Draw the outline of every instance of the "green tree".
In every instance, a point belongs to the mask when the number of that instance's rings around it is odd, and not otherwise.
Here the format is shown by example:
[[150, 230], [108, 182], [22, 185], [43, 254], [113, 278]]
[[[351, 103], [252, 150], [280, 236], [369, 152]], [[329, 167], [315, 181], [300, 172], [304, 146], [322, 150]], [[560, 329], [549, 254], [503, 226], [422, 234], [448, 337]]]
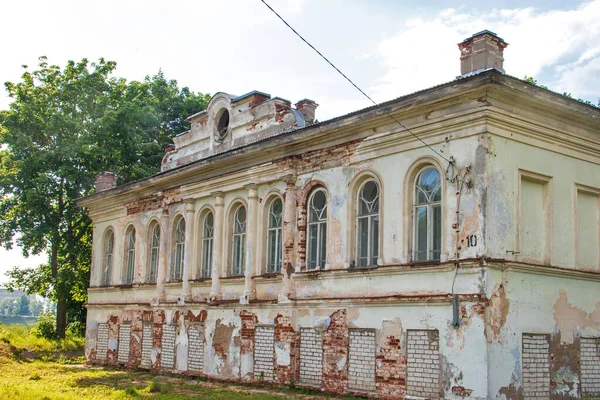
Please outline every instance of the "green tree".
[[56, 302], [57, 337], [64, 337], [67, 322], [84, 321], [91, 260], [91, 224], [86, 212], [75, 205], [75, 199], [93, 193], [94, 175], [107, 169], [118, 174], [122, 183], [145, 177], [159, 170], [163, 149], [185, 125], [185, 116], [205, 108], [209, 96], [191, 92], [187, 88], [179, 89], [175, 80], [166, 80], [161, 72], [140, 82], [131, 82], [111, 76], [117, 64], [103, 59], [91, 64], [85, 59], [77, 63], [69, 61], [64, 69], [48, 63], [42, 56], [37, 70], [30, 71], [26, 66], [20, 82], [4, 84], [12, 100], [9, 110], [0, 111], [0, 142], [5, 146], [0, 152], [0, 244], [9, 249], [16, 243], [22, 247], [24, 256], [47, 252], [49, 262], [36, 268], [23, 269], [13, 268], [9, 273], [9, 288], [26, 290], [28, 294], [37, 293]]

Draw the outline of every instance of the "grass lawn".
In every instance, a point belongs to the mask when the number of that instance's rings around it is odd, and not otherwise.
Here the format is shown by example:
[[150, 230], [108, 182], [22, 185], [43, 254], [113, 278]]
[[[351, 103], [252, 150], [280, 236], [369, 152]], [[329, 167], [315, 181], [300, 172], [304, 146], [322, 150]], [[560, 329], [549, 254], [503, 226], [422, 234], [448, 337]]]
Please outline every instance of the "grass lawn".
[[48, 400], [60, 399], [69, 400], [92, 399], [96, 400], [111, 399], [157, 399], [172, 400], [195, 399], [279, 399], [323, 399], [332, 397], [288, 387], [260, 387], [214, 382], [196, 378], [161, 375], [142, 370], [130, 370], [83, 365], [82, 346], [84, 341], [80, 338], [68, 338], [62, 341], [50, 341], [30, 334], [30, 328], [23, 326], [0, 326], [0, 400]]

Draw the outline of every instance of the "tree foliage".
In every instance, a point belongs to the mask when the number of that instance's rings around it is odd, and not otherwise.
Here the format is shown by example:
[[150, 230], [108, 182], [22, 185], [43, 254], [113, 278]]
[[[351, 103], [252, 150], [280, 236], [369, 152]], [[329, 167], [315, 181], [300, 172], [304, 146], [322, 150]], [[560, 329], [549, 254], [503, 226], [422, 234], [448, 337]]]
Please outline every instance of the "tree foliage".
[[67, 322], [84, 321], [91, 262], [91, 222], [86, 212], [75, 205], [75, 199], [92, 193], [95, 174], [106, 170], [115, 172], [123, 183], [145, 177], [158, 172], [164, 149], [171, 142], [174, 135], [186, 130], [186, 116], [205, 108], [209, 95], [196, 94], [185, 88], [179, 88], [176, 80], [167, 80], [161, 72], [141, 82], [112, 77], [117, 63], [102, 59], [94, 63], [69, 61], [63, 69], [56, 65], [49, 65], [45, 57], [41, 57], [38, 68], [32, 71], [26, 66], [20, 81], [16, 83], [6, 82], [5, 87], [13, 101], [8, 110], [0, 112], [0, 244], [9, 249], [16, 243], [22, 247], [25, 256], [47, 252], [48, 262], [36, 268], [24, 269], [13, 268], [9, 273], [9, 288], [25, 290], [29, 293], [38, 293], [57, 302], [57, 335], [63, 338]]

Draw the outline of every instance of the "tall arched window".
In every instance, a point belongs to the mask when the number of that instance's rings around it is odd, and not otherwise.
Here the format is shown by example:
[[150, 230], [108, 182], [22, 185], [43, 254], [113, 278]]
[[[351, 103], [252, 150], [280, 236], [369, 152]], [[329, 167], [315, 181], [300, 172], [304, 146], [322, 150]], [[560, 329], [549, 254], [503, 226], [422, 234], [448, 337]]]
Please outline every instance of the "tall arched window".
[[150, 265], [148, 279], [150, 283], [155, 283], [157, 279], [158, 267], [159, 258], [160, 240], [160, 225], [155, 222], [151, 230], [150, 247]]
[[107, 286], [111, 284], [111, 278], [113, 262], [114, 240], [114, 233], [111, 229], [105, 236], [103, 256], [103, 263], [101, 283], [103, 286]]
[[201, 277], [206, 278], [211, 276], [213, 255], [213, 238], [214, 218], [212, 212], [208, 212], [204, 218], [203, 222], [202, 247]]
[[274, 199], [269, 207], [268, 224], [267, 259], [267, 272], [273, 273], [273, 272], [281, 272], [282, 256], [282, 236], [283, 220], [282, 216], [283, 210], [283, 201], [279, 198]]
[[439, 171], [432, 167], [428, 167], [419, 173], [415, 182], [414, 205], [414, 220], [413, 224], [414, 230], [414, 257], [416, 261], [436, 260], [440, 260], [441, 244], [441, 180]]
[[379, 246], [379, 206], [380, 204], [379, 187], [376, 181], [372, 180], [368, 180], [362, 184], [358, 193], [357, 210], [356, 215], [357, 237], [357, 266], [362, 267], [373, 266], [377, 265], [378, 252]]
[[125, 276], [123, 282], [125, 284], [129, 284], [133, 283], [135, 267], [135, 228], [131, 227], [128, 228], [125, 236], [126, 244], [125, 248], [126, 248], [125, 262], [126, 267]]
[[171, 278], [176, 281], [182, 279], [183, 265], [184, 261], [185, 245], [185, 222], [184, 218], [180, 218], [177, 222], [175, 229], [175, 257], [172, 272]]
[[236, 211], [233, 218], [232, 243], [232, 263], [231, 276], [243, 275], [244, 270], [246, 236], [246, 208], [241, 204]]
[[307, 269], [325, 268], [326, 260], [326, 248], [327, 226], [327, 197], [324, 189], [320, 188], [313, 191], [309, 199], [308, 206], [308, 213], [307, 236], [308, 240], [307, 253]]

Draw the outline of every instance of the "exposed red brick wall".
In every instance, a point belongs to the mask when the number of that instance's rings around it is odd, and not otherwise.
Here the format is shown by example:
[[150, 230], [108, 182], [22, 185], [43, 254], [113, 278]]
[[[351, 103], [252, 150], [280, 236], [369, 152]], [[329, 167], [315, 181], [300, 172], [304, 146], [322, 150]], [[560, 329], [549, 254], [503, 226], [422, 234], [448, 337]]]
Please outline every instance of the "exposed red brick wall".
[[331, 315], [330, 325], [323, 334], [323, 390], [339, 393], [343, 393], [346, 391], [348, 382], [348, 363], [349, 343], [346, 310], [342, 309], [337, 311]]
[[[158, 310], [152, 313], [153, 330], [152, 341], [152, 347], [158, 349], [162, 347], [162, 339], [163, 323], [165, 323], [166, 317], [164, 311]], [[158, 353], [155, 361], [150, 368], [153, 370], [160, 370], [161, 366], [160, 359], [161, 358], [160, 353]]]
[[326, 186], [323, 182], [316, 180], [312, 180], [301, 189], [297, 191], [296, 196], [297, 218], [298, 249], [299, 265], [304, 268], [306, 264], [306, 255], [307, 223], [307, 203], [309, 195], [317, 188], [321, 187], [328, 191]]
[[111, 365], [116, 365], [118, 357], [118, 345], [115, 349], [111, 349], [111, 343], [118, 343], [119, 331], [119, 319], [117, 315], [112, 315], [108, 321], [108, 346], [107, 353], [106, 364]]
[[296, 381], [296, 369], [298, 357], [297, 353], [299, 348], [297, 341], [297, 335], [293, 327], [291, 317], [278, 314], [274, 321], [275, 327], [275, 335], [274, 333], [275, 347], [278, 343], [288, 343], [290, 347], [290, 364], [286, 366], [284, 365], [279, 365], [276, 361], [274, 366], [275, 380], [281, 383], [288, 383]]
[[[240, 344], [240, 355], [243, 356], [247, 354], [254, 354], [255, 335], [256, 329], [256, 325], [258, 322], [257, 316], [253, 313], [244, 310], [240, 312], [241, 324], [242, 324]], [[242, 378], [246, 379], [254, 379], [253, 374], [248, 374]]]
[[127, 210], [127, 215], [130, 215], [160, 208], [167, 209], [172, 204], [178, 203], [182, 201], [182, 197], [180, 187], [174, 187], [163, 191], [158, 194], [157, 193], [141, 198], [137, 200], [125, 203], [125, 206]]
[[387, 398], [390, 397], [396, 398], [405, 396], [406, 386], [406, 358], [402, 351], [400, 343], [400, 338], [396, 336], [389, 336], [385, 338], [385, 344], [379, 348], [376, 357], [376, 388], [378, 393]]
[[129, 356], [128, 367], [137, 367], [141, 364], [142, 346], [142, 340], [143, 318], [141, 311], [135, 311], [132, 316], [131, 325], [131, 330], [129, 350]]

